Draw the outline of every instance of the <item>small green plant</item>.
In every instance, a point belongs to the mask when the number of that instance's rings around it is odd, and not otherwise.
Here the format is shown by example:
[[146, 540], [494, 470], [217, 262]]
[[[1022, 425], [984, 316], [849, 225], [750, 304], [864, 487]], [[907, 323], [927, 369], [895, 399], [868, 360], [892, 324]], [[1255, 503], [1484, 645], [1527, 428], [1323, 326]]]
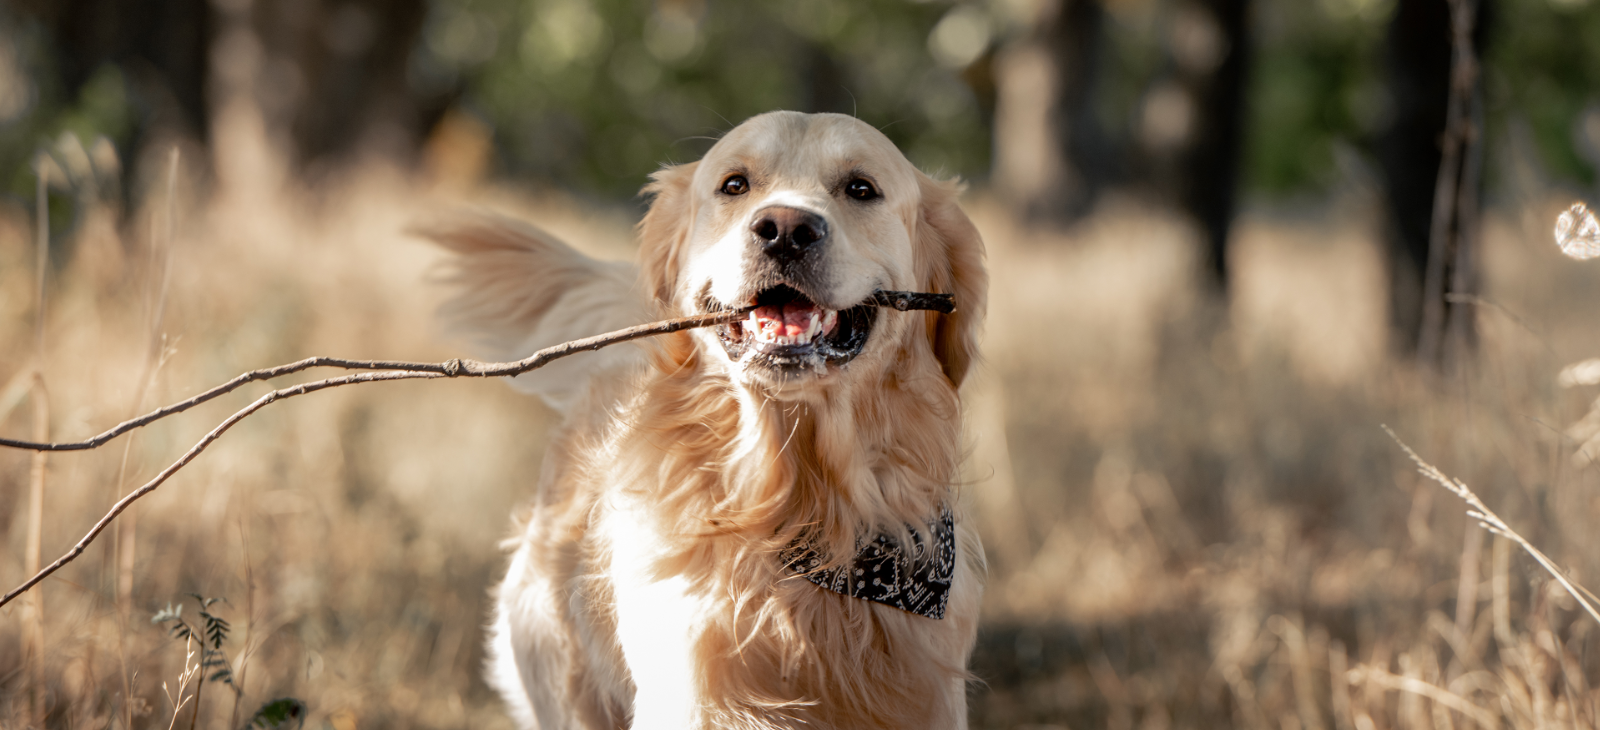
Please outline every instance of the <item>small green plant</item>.
[[257, 728], [265, 730], [297, 730], [303, 726], [307, 708], [304, 702], [294, 698], [285, 697], [267, 702], [253, 716], [246, 730]]
[[[227, 640], [232, 625], [212, 611], [213, 604], [226, 603], [225, 598], [211, 598], [188, 593], [199, 605], [199, 623], [191, 623], [183, 617], [183, 603], [170, 604], [153, 614], [152, 623], [164, 625], [174, 640], [184, 642], [186, 649], [184, 670], [179, 679], [178, 697], [168, 696], [173, 705], [173, 720], [168, 729], [175, 727], [178, 716], [191, 701], [194, 705], [189, 728], [193, 730], [197, 724], [203, 687], [206, 682], [221, 682], [233, 690], [235, 699], [235, 722], [242, 689], [235, 682], [232, 665], [222, 647]], [[264, 730], [298, 730], [304, 723], [307, 707], [301, 700], [289, 696], [264, 703], [251, 717], [245, 729], [260, 728]], [[197, 644], [200, 649], [199, 660], [195, 663], [194, 648]], [[185, 696], [191, 683], [195, 686], [193, 693]]]
[[[212, 606], [226, 600], [222, 598], [209, 598], [196, 594], [190, 594], [199, 604], [199, 625], [192, 624], [182, 616], [184, 603], [174, 605], [170, 603], [152, 617], [152, 623], [164, 625], [174, 640], [184, 641], [186, 646], [200, 645], [200, 656], [196, 669], [202, 676], [195, 683], [190, 729], [195, 728], [200, 712], [200, 699], [206, 682], [222, 682], [234, 691], [236, 702], [242, 691], [235, 683], [231, 664], [222, 648], [231, 628], [228, 622], [211, 611]], [[180, 684], [180, 696], [174, 711], [175, 717], [183, 702], [183, 688]]]
[[186, 640], [192, 637], [201, 647], [201, 669], [211, 672], [206, 680], [225, 683], [237, 693], [241, 690], [234, 683], [231, 665], [222, 647], [232, 627], [228, 622], [210, 611], [211, 606], [220, 602], [225, 602], [225, 598], [208, 598], [195, 594], [189, 594], [200, 604], [199, 615], [202, 623], [197, 629], [182, 617], [183, 604], [174, 605], [170, 604], [152, 617], [152, 624], [170, 624], [168, 631], [175, 640]]

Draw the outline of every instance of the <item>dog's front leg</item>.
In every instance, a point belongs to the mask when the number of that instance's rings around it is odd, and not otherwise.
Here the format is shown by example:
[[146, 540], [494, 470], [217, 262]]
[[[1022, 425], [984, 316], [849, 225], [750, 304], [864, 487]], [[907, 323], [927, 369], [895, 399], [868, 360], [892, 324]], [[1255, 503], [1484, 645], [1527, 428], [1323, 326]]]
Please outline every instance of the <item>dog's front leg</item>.
[[655, 534], [627, 512], [613, 512], [606, 520], [606, 531], [611, 542], [611, 574], [615, 595], [618, 638], [636, 688], [632, 727], [638, 730], [683, 730], [700, 727], [697, 697], [697, 670], [693, 658], [693, 646], [700, 612], [696, 600], [687, 592], [687, 582], [675, 576], [659, 580], [653, 567], [658, 541]]

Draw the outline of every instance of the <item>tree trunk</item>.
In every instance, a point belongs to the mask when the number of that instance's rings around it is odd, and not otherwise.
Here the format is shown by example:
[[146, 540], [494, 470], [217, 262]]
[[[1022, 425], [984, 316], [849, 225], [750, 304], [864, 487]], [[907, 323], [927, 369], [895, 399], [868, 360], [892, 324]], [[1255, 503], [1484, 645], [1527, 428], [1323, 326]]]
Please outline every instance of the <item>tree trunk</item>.
[[59, 81], [69, 104], [103, 66], [114, 65], [121, 70], [134, 107], [139, 113], [127, 139], [116, 140], [128, 147], [123, 152], [121, 190], [126, 194], [135, 191], [137, 157], [131, 153], [156, 135], [171, 134], [207, 142], [209, 130], [205, 91], [209, 66], [208, 50], [215, 18], [207, 0], [23, 0], [19, 7], [42, 23], [59, 52], [55, 60]]
[[1220, 292], [1226, 292], [1228, 281], [1227, 243], [1236, 205], [1245, 112], [1244, 102], [1250, 59], [1249, 0], [1183, 0], [1174, 6], [1166, 29], [1171, 71], [1147, 93], [1139, 122], [1139, 134], [1152, 183], [1197, 224], [1203, 240], [1202, 269], [1207, 282]]
[[[369, 148], [403, 157], [411, 154], [445, 109], [448, 94], [425, 97], [412, 89], [407, 77], [408, 65], [428, 11], [426, 0], [305, 0], [289, 3], [264, 0], [23, 0], [22, 8], [41, 20], [62, 52], [57, 60], [62, 85], [70, 98], [105, 64], [116, 64], [124, 73], [142, 116], [127, 146], [136, 149], [157, 130], [209, 142], [209, 118], [221, 82], [238, 83], [240, 79], [220, 79], [214, 58], [248, 58], [261, 72], [238, 91], [253, 94], [274, 128], [288, 131], [295, 161], [303, 165]], [[244, 40], [224, 35], [225, 20], [241, 17], [260, 44], [258, 50], [222, 46]]]
[[1093, 104], [1099, 75], [1104, 13], [1100, 0], [1050, 0], [1041, 11], [1036, 32], [1006, 49], [996, 61], [997, 96], [994, 127], [995, 159], [993, 178], [995, 187], [1024, 218], [1036, 222], [1067, 224], [1087, 214], [1101, 190], [1114, 179], [1116, 157], [1111, 141], [1098, 123]]
[[254, 0], [249, 22], [261, 42], [267, 62], [257, 86], [257, 96], [272, 125], [289, 130], [296, 162], [304, 166], [370, 150], [405, 159], [419, 149], [422, 138], [446, 108], [437, 99], [422, 99], [411, 90], [407, 77], [408, 64], [427, 15], [425, 0], [353, 0], [347, 3], [316, 0], [288, 3]]
[[[1245, 113], [1244, 102], [1250, 54], [1248, 30], [1249, 0], [1195, 0], [1196, 10], [1209, 14], [1220, 35], [1220, 62], [1212, 63], [1210, 58], [1177, 59], [1180, 82], [1190, 89], [1196, 104], [1196, 123], [1193, 138], [1182, 156], [1179, 198], [1180, 205], [1200, 226], [1204, 243], [1203, 269], [1219, 290], [1226, 292], [1228, 282], [1227, 243], [1236, 205]], [[1174, 42], [1174, 55], [1180, 54], [1179, 44]]]
[[1479, 279], [1475, 262], [1482, 166], [1482, 86], [1478, 63], [1486, 34], [1486, 8], [1477, 0], [1398, 0], [1388, 39], [1389, 86], [1395, 117], [1380, 146], [1390, 219], [1391, 316], [1397, 347], [1431, 369], [1446, 368], [1470, 352], [1476, 341], [1474, 318]]

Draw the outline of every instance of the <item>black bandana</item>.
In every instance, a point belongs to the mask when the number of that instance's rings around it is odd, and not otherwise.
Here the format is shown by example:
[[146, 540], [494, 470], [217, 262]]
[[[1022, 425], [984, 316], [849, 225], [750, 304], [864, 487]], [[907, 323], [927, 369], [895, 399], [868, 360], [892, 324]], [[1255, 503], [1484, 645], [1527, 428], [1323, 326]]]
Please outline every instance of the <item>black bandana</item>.
[[879, 603], [933, 619], [942, 619], [945, 614], [955, 566], [955, 540], [952, 513], [947, 507], [933, 525], [933, 548], [931, 556], [918, 532], [912, 531], [913, 544], [909, 556], [893, 537], [881, 534], [860, 546], [851, 564], [825, 570], [819, 568], [825, 560], [809, 543], [797, 541], [782, 552], [780, 558], [790, 570], [800, 574], [814, 584], [840, 594]]

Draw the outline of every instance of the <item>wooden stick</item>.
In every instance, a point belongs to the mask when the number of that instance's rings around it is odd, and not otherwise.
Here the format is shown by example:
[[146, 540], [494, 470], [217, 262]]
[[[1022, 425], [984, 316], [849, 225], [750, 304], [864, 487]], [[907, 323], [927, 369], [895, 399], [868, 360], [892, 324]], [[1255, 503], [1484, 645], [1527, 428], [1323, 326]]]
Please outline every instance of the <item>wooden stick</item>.
[[[76, 558], [132, 503], [153, 491], [244, 418], [274, 402], [343, 385], [366, 382], [467, 377], [509, 377], [537, 369], [557, 359], [645, 337], [744, 320], [753, 306], [645, 324], [552, 346], [516, 362], [490, 363], [467, 359], [454, 359], [439, 363], [352, 360], [316, 357], [272, 368], [251, 371], [193, 397], [123, 423], [95, 437], [80, 442], [54, 443], [0, 439], [0, 446], [43, 451], [68, 451], [93, 449], [126, 432], [209, 401], [250, 382], [269, 379], [319, 366], [372, 371], [318, 380], [271, 391], [224, 420], [173, 463], [142, 486], [122, 498], [65, 554], [0, 599], [0, 608]], [[947, 295], [927, 295], [902, 292], [878, 292], [875, 296], [906, 303], [905, 309], [925, 309], [937, 311]]]
[[[123, 434], [217, 398], [251, 382], [264, 381], [318, 367], [331, 367], [352, 370], [396, 370], [437, 373], [450, 377], [500, 377], [513, 376], [536, 369], [549, 361], [578, 352], [595, 350], [630, 340], [688, 329], [730, 323], [744, 318], [754, 307], [744, 307], [641, 325], [552, 347], [519, 361], [498, 363], [489, 363], [468, 359], [454, 359], [439, 363], [345, 359], [328, 357], [314, 357], [282, 365], [247, 372], [191, 398], [126, 421], [91, 438], [74, 442], [47, 442], [0, 438], [0, 446], [37, 451], [74, 451], [95, 449]], [[873, 303], [901, 311], [922, 310], [950, 313], [956, 311], [953, 295], [879, 290], [873, 294]]]
[[880, 306], [889, 307], [900, 311], [915, 310], [930, 310], [950, 314], [957, 310], [953, 295], [946, 294], [890, 291], [879, 290], [873, 293], [873, 301]]
[[327, 357], [314, 357], [283, 365], [247, 372], [193, 397], [126, 421], [96, 436], [77, 442], [40, 442], [0, 438], [0, 446], [39, 451], [77, 451], [97, 448], [125, 433], [217, 398], [252, 382], [268, 380], [318, 367], [331, 367], [352, 370], [403, 371], [434, 374], [446, 377], [491, 377], [512, 376], [536, 369], [553, 360], [579, 352], [594, 350], [635, 339], [687, 329], [727, 323], [741, 319], [749, 312], [746, 308], [663, 321], [629, 328], [598, 336], [572, 341], [543, 350], [523, 360], [503, 363], [489, 363], [468, 359], [454, 359], [439, 363], [347, 359]]

